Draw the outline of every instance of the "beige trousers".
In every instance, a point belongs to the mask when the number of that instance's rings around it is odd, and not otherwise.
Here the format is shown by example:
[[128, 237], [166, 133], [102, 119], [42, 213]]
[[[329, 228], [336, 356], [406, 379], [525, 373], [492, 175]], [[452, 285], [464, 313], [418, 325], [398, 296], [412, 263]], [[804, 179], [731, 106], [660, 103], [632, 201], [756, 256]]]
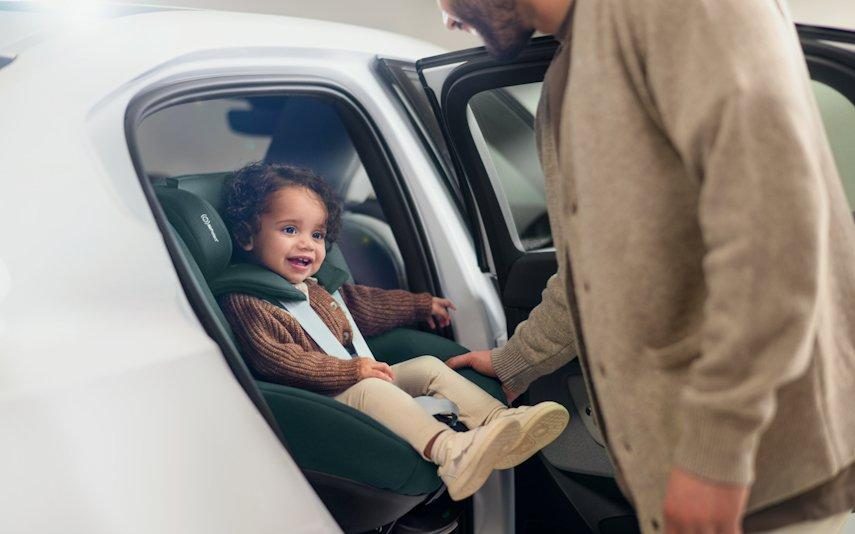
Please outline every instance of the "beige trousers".
[[496, 412], [507, 407], [447, 366], [440, 360], [432, 356], [422, 356], [391, 366], [395, 379], [393, 383], [376, 378], [368, 378], [361, 381], [333, 398], [370, 416], [412, 445], [415, 450], [424, 457], [424, 451], [431, 438], [449, 428], [427, 413], [412, 397], [426, 395], [448, 399], [459, 407], [459, 418], [468, 428], [473, 429], [482, 425]]
[[785, 526], [779, 529], [764, 532], [763, 534], [836, 534], [841, 532], [847, 520], [852, 516], [850, 512], [846, 512], [818, 520], [803, 522]]

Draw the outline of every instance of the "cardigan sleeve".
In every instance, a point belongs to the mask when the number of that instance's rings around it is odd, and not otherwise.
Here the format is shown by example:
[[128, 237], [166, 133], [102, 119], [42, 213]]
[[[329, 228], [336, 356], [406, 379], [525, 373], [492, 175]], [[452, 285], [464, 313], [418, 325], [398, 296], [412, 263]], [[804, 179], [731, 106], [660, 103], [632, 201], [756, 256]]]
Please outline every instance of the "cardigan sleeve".
[[377, 335], [396, 327], [415, 324], [426, 320], [431, 317], [432, 297], [429, 293], [414, 294], [403, 290], [390, 290], [358, 285], [345, 284], [339, 289], [357, 325], [362, 333], [367, 336]]
[[528, 318], [517, 326], [516, 330], [505, 345], [492, 351], [491, 358], [496, 374], [505, 387], [516, 393], [523, 393], [533, 381], [540, 377], [548, 374], [566, 364], [578, 355], [578, 341], [573, 318], [560, 273], [550, 278], [542, 295], [542, 302], [533, 309]]
[[260, 299], [242, 294], [229, 294], [221, 299], [223, 311], [241, 343], [246, 362], [259, 378], [324, 394], [333, 394], [347, 389], [358, 381], [357, 359], [344, 361], [317, 351], [307, 351], [290, 333], [300, 326], [288, 313]]
[[707, 290], [700, 355], [690, 366], [680, 398], [680, 435], [674, 457], [675, 465], [720, 483], [747, 485], [754, 480], [754, 461], [762, 433], [775, 415], [777, 390], [806, 373], [814, 341], [825, 228], [829, 217], [821, 177], [823, 173], [824, 136], [793, 25], [780, 1], [740, 0], [681, 0], [679, 10], [668, 0], [633, 4], [641, 11], [633, 18], [646, 78], [642, 92], [648, 92], [652, 118], [658, 122], [699, 188], [699, 226], [706, 249], [703, 264]]

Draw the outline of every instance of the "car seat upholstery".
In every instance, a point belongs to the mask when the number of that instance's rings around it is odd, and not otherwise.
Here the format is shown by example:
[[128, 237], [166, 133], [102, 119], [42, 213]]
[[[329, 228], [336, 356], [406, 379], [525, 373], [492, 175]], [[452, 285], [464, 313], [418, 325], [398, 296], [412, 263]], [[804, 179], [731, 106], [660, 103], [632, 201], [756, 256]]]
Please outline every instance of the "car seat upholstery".
[[[281, 430], [293, 457], [344, 530], [350, 532], [369, 530], [396, 520], [442, 486], [434, 466], [424, 460], [407, 443], [371, 418], [326, 396], [278, 384], [255, 381]], [[214, 318], [230, 335], [230, 345], [223, 350], [238, 350], [233, 335], [211, 291], [229, 270], [232, 246], [227, 228], [210, 200], [219, 203], [221, 184], [225, 174], [183, 180], [171, 179], [155, 187], [158, 198], [178, 241], [185, 252], [207, 300], [214, 312]], [[446, 358], [467, 350], [452, 341], [430, 334], [413, 330], [399, 329], [367, 340], [377, 358], [391, 363], [426, 353]], [[470, 376], [493, 395], [503, 400], [501, 389], [496, 381], [476, 374]], [[345, 270], [347, 266], [336, 246], [326, 260]], [[198, 195], [183, 189], [185, 185], [190, 186]]]

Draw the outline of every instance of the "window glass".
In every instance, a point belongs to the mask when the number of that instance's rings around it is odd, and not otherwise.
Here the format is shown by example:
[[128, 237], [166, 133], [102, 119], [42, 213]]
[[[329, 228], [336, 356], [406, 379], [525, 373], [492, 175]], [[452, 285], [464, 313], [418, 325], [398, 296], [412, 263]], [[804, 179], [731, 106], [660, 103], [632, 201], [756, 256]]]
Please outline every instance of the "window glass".
[[147, 172], [152, 179], [233, 171], [251, 162], [261, 161], [291, 164], [310, 168], [325, 179], [347, 203], [361, 203], [375, 199], [373, 188], [348, 133], [335, 108], [323, 100], [300, 96], [266, 96], [260, 97], [211, 99], [196, 101], [174, 106], [146, 118], [138, 128], [138, 146]]
[[851, 209], [855, 212], [855, 147], [855, 105], [842, 94], [830, 86], [814, 81], [813, 85], [814, 91], [821, 113], [829, 140]]
[[159, 112], [147, 118], [138, 129], [138, 142], [146, 164], [147, 173], [155, 177], [167, 177], [228, 171], [237, 169], [249, 162], [263, 160], [271, 142], [272, 133], [258, 126], [241, 131], [230, 123], [229, 114], [250, 113], [253, 107], [248, 99], [216, 99], [191, 102], [169, 108], [167, 112]]
[[469, 102], [470, 124], [476, 144], [502, 204], [507, 208], [506, 218], [514, 235], [518, 236], [520, 248], [527, 251], [551, 246], [552, 242], [546, 211], [543, 174], [537, 152], [534, 129], [534, 118], [540, 95], [542, 83], [535, 83], [490, 90], [476, 94]]

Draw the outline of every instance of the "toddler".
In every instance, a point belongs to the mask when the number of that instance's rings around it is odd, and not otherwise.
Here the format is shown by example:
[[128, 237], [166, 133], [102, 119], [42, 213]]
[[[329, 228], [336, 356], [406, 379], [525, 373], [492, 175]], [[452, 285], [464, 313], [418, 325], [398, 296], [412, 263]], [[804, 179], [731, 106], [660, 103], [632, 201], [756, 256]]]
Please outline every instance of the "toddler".
[[[260, 378], [325, 394], [374, 418], [413, 446], [427, 460], [439, 465], [438, 473], [453, 499], [462, 500], [479, 489], [493, 470], [512, 468], [555, 439], [565, 427], [570, 416], [560, 404], [549, 402], [530, 407], [508, 408], [433, 356], [422, 356], [393, 366], [358, 355], [347, 361], [324, 353], [289, 312], [263, 299], [235, 293], [222, 296], [221, 305], [243, 348], [248, 364]], [[335, 241], [340, 225], [342, 208], [325, 182], [308, 170], [289, 166], [255, 163], [240, 169], [224, 186], [224, 215], [235, 243], [249, 260], [281, 276], [306, 295], [313, 310], [343, 346], [349, 347], [354, 337], [348, 318], [332, 296], [313, 277], [323, 265], [329, 243]], [[430, 295], [344, 284], [339, 290], [359, 330], [369, 337], [393, 328], [425, 321], [432, 327], [449, 325], [452, 301]], [[447, 399], [458, 405], [460, 419], [469, 430], [457, 433], [428, 414], [412, 397], [424, 395]]]

